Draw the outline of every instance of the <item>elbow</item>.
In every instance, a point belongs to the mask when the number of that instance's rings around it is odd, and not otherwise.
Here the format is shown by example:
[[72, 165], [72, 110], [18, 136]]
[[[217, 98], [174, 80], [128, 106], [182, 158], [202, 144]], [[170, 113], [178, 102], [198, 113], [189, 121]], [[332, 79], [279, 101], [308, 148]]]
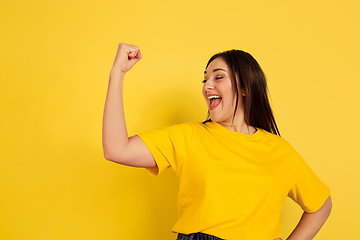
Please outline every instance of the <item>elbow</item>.
[[114, 160], [116, 159], [113, 153], [105, 149], [103, 149], [103, 154], [106, 160], [108, 160], [114, 162], [118, 162]]
[[104, 156], [106, 160], [120, 164], [125, 164], [126, 166], [126, 160], [124, 159], [123, 154], [115, 153], [104, 149], [103, 152]]
[[328, 211], [329, 215], [332, 209], [332, 201], [331, 196], [329, 196], [323, 205], [322, 208], [324, 208], [326, 211], [327, 213]]
[[332, 200], [330, 195], [320, 209], [313, 213], [310, 213], [310, 214], [318, 216], [320, 218], [325, 222], [326, 220], [330, 215], [332, 208]]
[[110, 154], [106, 151], [104, 149], [103, 153], [106, 160], [113, 161], [110, 159], [112, 159]]
[[114, 159], [114, 151], [112, 146], [108, 144], [106, 144], [103, 140], [103, 154], [105, 159], [111, 161], [115, 160]]
[[326, 201], [328, 205], [328, 216], [329, 216], [332, 210], [332, 199], [330, 195]]
[[326, 200], [324, 204], [321, 208], [319, 212], [320, 212], [321, 216], [320, 216], [322, 219], [324, 223], [329, 217], [331, 213], [332, 209], [332, 200], [330, 195], [327, 200]]

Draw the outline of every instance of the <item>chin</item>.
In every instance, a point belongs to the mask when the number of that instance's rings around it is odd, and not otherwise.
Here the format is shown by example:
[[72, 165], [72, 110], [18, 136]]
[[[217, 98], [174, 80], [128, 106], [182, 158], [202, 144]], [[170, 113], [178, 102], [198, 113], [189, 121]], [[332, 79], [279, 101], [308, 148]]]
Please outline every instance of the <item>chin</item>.
[[210, 119], [211, 117], [212, 122], [221, 122], [222, 120], [222, 118], [218, 116], [217, 116], [214, 114], [210, 114]]
[[231, 115], [227, 116], [216, 114], [211, 114], [210, 112], [210, 117], [213, 122], [218, 122], [216, 123], [223, 122], [232, 122], [233, 118], [233, 116]]

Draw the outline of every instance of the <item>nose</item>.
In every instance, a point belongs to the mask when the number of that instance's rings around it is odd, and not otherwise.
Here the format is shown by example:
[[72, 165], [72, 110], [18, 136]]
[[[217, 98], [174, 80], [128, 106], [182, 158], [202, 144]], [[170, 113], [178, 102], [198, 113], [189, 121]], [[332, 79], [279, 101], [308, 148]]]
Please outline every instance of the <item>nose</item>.
[[210, 91], [214, 89], [214, 87], [212, 83], [210, 83], [212, 82], [208, 80], [205, 84], [204, 86], [206, 91]]

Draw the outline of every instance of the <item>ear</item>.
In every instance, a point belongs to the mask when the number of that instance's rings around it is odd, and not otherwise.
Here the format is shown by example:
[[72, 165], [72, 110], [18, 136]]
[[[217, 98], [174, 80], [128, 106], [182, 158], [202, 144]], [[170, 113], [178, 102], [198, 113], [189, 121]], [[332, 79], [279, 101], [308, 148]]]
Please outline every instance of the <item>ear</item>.
[[244, 90], [242, 93], [242, 96], [246, 96], [246, 94]]

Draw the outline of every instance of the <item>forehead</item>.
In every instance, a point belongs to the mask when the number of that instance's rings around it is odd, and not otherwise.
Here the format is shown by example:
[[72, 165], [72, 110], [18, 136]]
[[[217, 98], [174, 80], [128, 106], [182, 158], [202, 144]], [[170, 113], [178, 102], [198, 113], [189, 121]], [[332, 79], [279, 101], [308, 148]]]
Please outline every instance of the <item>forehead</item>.
[[224, 71], [228, 72], [228, 67], [224, 59], [220, 57], [219, 57], [215, 59], [208, 65], [208, 66], [204, 73], [207, 74], [209, 74], [213, 72], [213, 70], [221, 68], [220, 69], [226, 70]]

